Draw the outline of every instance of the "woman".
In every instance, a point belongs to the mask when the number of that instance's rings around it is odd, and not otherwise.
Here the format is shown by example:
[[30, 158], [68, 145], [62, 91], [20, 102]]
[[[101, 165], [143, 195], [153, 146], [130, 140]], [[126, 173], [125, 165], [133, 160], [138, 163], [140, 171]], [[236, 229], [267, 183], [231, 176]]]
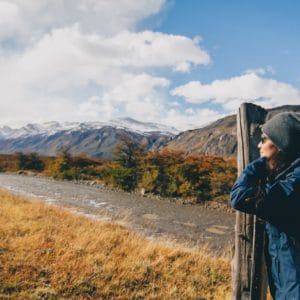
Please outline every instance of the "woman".
[[231, 206], [236, 209], [250, 214], [254, 214], [262, 219], [266, 220], [266, 233], [267, 238], [266, 251], [266, 258], [269, 282], [271, 294], [274, 299], [300, 300], [300, 114], [289, 112], [277, 114], [263, 125], [262, 130], [262, 139], [258, 146], [260, 153], [260, 158], [250, 163], [244, 170], [237, 180], [232, 189], [231, 194]]

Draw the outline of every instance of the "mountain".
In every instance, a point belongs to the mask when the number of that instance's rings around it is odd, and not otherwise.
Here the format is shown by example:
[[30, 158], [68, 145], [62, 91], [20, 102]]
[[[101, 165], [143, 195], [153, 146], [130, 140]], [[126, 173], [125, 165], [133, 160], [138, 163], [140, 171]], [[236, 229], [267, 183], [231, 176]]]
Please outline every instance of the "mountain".
[[231, 155], [236, 153], [237, 142], [236, 139], [236, 115], [231, 115], [218, 120], [207, 126], [199, 129], [189, 130], [181, 133], [172, 138], [166, 145], [165, 147], [170, 148], [181, 150], [189, 154], [194, 153], [198, 153], [220, 155]]
[[155, 123], [146, 123], [135, 120], [131, 118], [119, 118], [105, 122], [87, 122], [83, 123], [75, 122], [67, 122], [63, 123], [55, 122], [48, 122], [41, 124], [28, 124], [22, 128], [13, 129], [7, 126], [0, 127], [0, 138], [10, 139], [27, 137], [35, 135], [52, 135], [62, 131], [67, 132], [90, 130], [99, 129], [105, 127], [112, 127], [118, 129], [122, 129], [138, 133], [157, 132], [161, 132], [172, 135], [179, 132], [176, 128], [163, 125]]
[[107, 159], [112, 157], [112, 151], [116, 144], [118, 144], [122, 138], [127, 138], [138, 143], [145, 145], [149, 150], [161, 148], [165, 144], [176, 134], [179, 132], [176, 128], [154, 123], [143, 123], [130, 118], [120, 118], [106, 122], [88, 122], [84, 123], [72, 122], [65, 123], [51, 122], [40, 124], [29, 124], [21, 128], [15, 129], [5, 126], [0, 128], [0, 153], [12, 153], [20, 151], [25, 153], [34, 152], [44, 155], [53, 156], [58, 154], [63, 147], [67, 147], [72, 154], [79, 154], [83, 153], [93, 157], [103, 158]]
[[[30, 124], [18, 129], [13, 129], [7, 126], [0, 127], [0, 153], [14, 153], [20, 151], [25, 153], [34, 152], [44, 155], [53, 156], [58, 154], [63, 147], [67, 147], [72, 154], [86, 154], [89, 156], [107, 159], [112, 158], [112, 151], [122, 138], [127, 138], [137, 143], [145, 145], [148, 150], [156, 149], [160, 149], [165, 147], [178, 149], [188, 153], [200, 153], [229, 156], [235, 155], [237, 150], [236, 127], [236, 115], [230, 115], [199, 129], [185, 131], [180, 133], [176, 128], [154, 123], [148, 123], [140, 122], [130, 118], [123, 118], [112, 120], [108, 122], [88, 122], [84, 123], [72, 122], [65, 123], [51, 122], [40, 124]], [[283, 106], [268, 110], [267, 119], [280, 112], [285, 111], [295, 111], [300, 112], [300, 105], [295, 106]]]
[[[236, 155], [237, 149], [236, 126], [236, 115], [231, 115], [216, 121], [205, 127], [198, 129], [185, 131], [175, 136], [167, 143], [165, 147], [178, 149], [188, 153], [199, 153], [230, 156]], [[300, 112], [300, 105], [288, 105], [284, 106], [278, 107], [272, 109], [268, 109], [267, 120], [279, 112], [290, 111]]]

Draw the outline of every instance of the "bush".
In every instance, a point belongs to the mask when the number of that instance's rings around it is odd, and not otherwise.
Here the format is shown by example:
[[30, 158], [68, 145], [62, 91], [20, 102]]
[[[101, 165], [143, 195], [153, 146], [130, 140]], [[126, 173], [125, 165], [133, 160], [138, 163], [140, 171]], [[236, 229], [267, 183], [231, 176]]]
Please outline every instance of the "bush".
[[121, 143], [114, 150], [114, 160], [109, 162], [87, 157], [83, 155], [72, 157], [67, 149], [63, 149], [61, 153], [55, 158], [41, 158], [35, 153], [28, 154], [18, 153], [14, 156], [0, 156], [0, 170], [14, 170], [16, 163], [19, 170], [31, 170], [40, 171], [44, 170], [44, 174], [52, 176], [56, 178], [71, 180], [100, 179], [114, 186], [127, 191], [132, 191], [138, 188], [143, 188], [145, 192], [160, 195], [164, 197], [192, 197], [202, 201], [219, 198], [229, 193], [237, 175], [236, 160], [232, 158], [227, 158], [195, 154], [186, 156], [180, 151], [166, 148], [160, 151], [146, 152], [144, 147], [127, 139], [123, 139]]
[[120, 144], [115, 147], [114, 154], [114, 163], [110, 165], [111, 167], [109, 174], [112, 184], [127, 191], [132, 191], [136, 189], [140, 180], [142, 171], [141, 170], [141, 166], [143, 158], [145, 155], [145, 148], [134, 142], [128, 139], [124, 138]]
[[21, 152], [17, 153], [16, 152], [17, 162], [17, 166], [19, 170], [31, 170], [40, 171], [44, 170], [45, 165], [43, 161], [40, 159], [36, 153], [24, 154]]
[[104, 177], [103, 173], [107, 169], [102, 165], [105, 165], [103, 161], [87, 157], [83, 155], [75, 156], [73, 157], [67, 149], [64, 149], [48, 166], [47, 174], [55, 178], [71, 180], [73, 179], [80, 180], [87, 180], [92, 179], [96, 177]]
[[16, 155], [2, 154], [0, 154], [0, 171], [3, 172], [9, 171], [10, 172], [16, 172], [18, 169], [18, 163]]
[[179, 151], [167, 149], [160, 151], [155, 151], [151, 152], [145, 157], [144, 162], [142, 166], [142, 173], [141, 180], [139, 186], [145, 188], [145, 190], [153, 193], [168, 197], [169, 196], [179, 196], [179, 187], [182, 183], [183, 179], [179, 171], [179, 169], [183, 161], [183, 153]]
[[111, 171], [111, 182], [113, 185], [126, 191], [130, 191], [134, 190], [137, 186], [137, 175], [135, 169], [131, 168], [126, 168], [122, 166], [116, 165]]
[[181, 166], [180, 171], [184, 179], [182, 186], [180, 187], [181, 191], [181, 195], [186, 196], [194, 196], [202, 200], [209, 200], [210, 198], [211, 185], [210, 180], [210, 174], [213, 164], [210, 156], [191, 155], [186, 158]]
[[149, 153], [142, 161], [142, 174], [138, 186], [148, 192], [168, 197], [195, 197], [199, 200], [204, 201], [229, 193], [236, 177], [236, 161], [233, 159], [226, 160], [221, 157], [201, 155], [195, 154], [184, 157], [183, 153], [179, 151], [168, 149], [164, 149], [161, 151], [154, 151]]

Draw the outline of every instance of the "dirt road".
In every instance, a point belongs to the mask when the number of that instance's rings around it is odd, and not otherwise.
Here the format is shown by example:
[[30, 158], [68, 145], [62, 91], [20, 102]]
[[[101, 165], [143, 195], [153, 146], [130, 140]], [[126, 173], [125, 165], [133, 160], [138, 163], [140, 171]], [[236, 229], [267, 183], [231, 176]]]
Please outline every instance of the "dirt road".
[[106, 220], [120, 222], [151, 239], [168, 239], [180, 243], [187, 243], [190, 245], [199, 245], [208, 244], [211, 249], [216, 253], [223, 252], [223, 248], [229, 250], [233, 242], [234, 232], [235, 215], [231, 213], [213, 210], [199, 205], [184, 205], [153, 197], [144, 197], [140, 195], [122, 192], [116, 192], [66, 181], [58, 181], [48, 178], [19, 175], [13, 175], [0, 173], [0, 187], [4, 188], [19, 194], [34, 197], [49, 203], [66, 207], [70, 210], [101, 220]]

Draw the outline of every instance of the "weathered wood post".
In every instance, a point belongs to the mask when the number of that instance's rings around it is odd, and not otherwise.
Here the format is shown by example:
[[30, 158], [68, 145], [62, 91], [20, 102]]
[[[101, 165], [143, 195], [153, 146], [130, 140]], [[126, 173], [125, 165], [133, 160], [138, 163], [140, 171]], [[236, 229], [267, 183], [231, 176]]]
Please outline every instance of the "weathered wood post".
[[[264, 250], [264, 222], [261, 220], [251, 215], [239, 212], [236, 212], [235, 242], [235, 252], [232, 264], [232, 278], [233, 288], [232, 299], [237, 300], [262, 300], [266, 298], [266, 272], [263, 252]], [[257, 146], [260, 140], [261, 132], [260, 125], [264, 123], [266, 115], [266, 111], [262, 107], [249, 103], [244, 103], [240, 106], [237, 118], [238, 163], [238, 173], [240, 174], [245, 167], [253, 160], [258, 158], [259, 154]]]

